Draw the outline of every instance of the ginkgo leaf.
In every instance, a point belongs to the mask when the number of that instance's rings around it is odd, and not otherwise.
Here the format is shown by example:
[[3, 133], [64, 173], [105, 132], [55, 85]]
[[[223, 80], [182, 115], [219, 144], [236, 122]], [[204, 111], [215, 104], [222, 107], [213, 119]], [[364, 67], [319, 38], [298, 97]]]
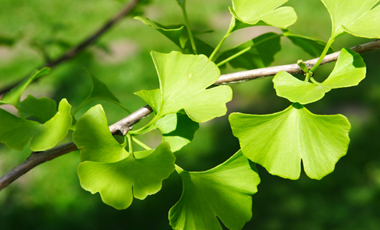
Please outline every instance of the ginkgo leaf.
[[[143, 17], [138, 16], [133, 19], [138, 20], [151, 27], [159, 32], [169, 39], [176, 45], [185, 53], [193, 53], [191, 45], [190, 40], [186, 26], [182, 24], [180, 25], [170, 25], [166, 26]], [[201, 54], [210, 55], [214, 49], [214, 48], [205, 42], [198, 38], [194, 36], [194, 41], [196, 45], [198, 53]], [[194, 31], [194, 35], [204, 34], [211, 31], [200, 32]]]
[[259, 36], [234, 48], [228, 50], [224, 52], [217, 58], [216, 63], [222, 62], [222, 61], [239, 52], [250, 47], [249, 51], [233, 59], [228, 62], [232, 67], [237, 68], [253, 69], [266, 67], [270, 65], [274, 60], [274, 55], [280, 51], [281, 47], [280, 43], [281, 35], [279, 34], [270, 32]]
[[66, 99], [62, 99], [59, 105], [58, 112], [49, 120], [43, 124], [33, 121], [24, 119], [16, 116], [0, 108], [0, 142], [5, 143], [10, 148], [18, 150], [22, 150], [30, 143], [29, 147], [33, 151], [43, 151], [52, 148], [67, 135], [67, 134], [72, 122], [72, 118], [70, 112], [71, 108]]
[[10, 104], [18, 108], [21, 96], [24, 91], [28, 86], [28, 85], [36, 79], [40, 77], [49, 73], [51, 69], [46, 67], [39, 70], [35, 70], [30, 76], [3, 96], [3, 97], [0, 101], [0, 105], [6, 104]]
[[[301, 35], [295, 34], [291, 32], [288, 30], [283, 30], [284, 32], [282, 35], [286, 37], [295, 45], [301, 48], [302, 49], [310, 55], [314, 57], [319, 57], [323, 51], [326, 45], [326, 42], [316, 39]], [[329, 53], [328, 54], [333, 52], [333, 51], [330, 47], [327, 53]]]
[[[162, 142], [157, 149], [134, 153], [135, 157], [130, 154], [126, 158], [116, 162], [110, 163], [87, 161], [80, 163], [77, 170], [81, 185], [84, 189], [94, 193], [99, 192], [103, 202], [117, 209], [125, 209], [129, 207], [133, 201], [133, 197], [140, 199], [144, 199], [149, 195], [155, 194], [161, 189], [163, 180], [167, 178], [174, 170], [175, 157], [170, 150], [168, 142]], [[92, 153], [97, 154], [108, 154], [107, 152], [112, 150], [99, 149]]]
[[[227, 112], [226, 103], [232, 99], [232, 89], [228, 86], [220, 86], [209, 89], [205, 89], [211, 85], [220, 77], [220, 71], [213, 62], [209, 61], [207, 57], [203, 55], [187, 55], [174, 51], [168, 54], [153, 52], [151, 54], [153, 58], [160, 81], [161, 103], [153, 102], [161, 106], [156, 109], [156, 113], [161, 117], [168, 114], [177, 112], [184, 109], [190, 118], [197, 122], [204, 122], [219, 116], [223, 116]], [[152, 100], [157, 100], [157, 91], [145, 91], [136, 94], [140, 95], [144, 94], [143, 98], [149, 105], [153, 104]]]
[[53, 117], [57, 111], [56, 107], [57, 107], [56, 103], [54, 100], [45, 97], [37, 99], [33, 96], [28, 94], [27, 98], [20, 102], [19, 107], [18, 114], [23, 118], [27, 118], [34, 117], [38, 119], [40, 123], [44, 123]]
[[189, 143], [194, 137], [194, 133], [199, 129], [199, 124], [193, 121], [185, 114], [177, 113], [169, 114], [164, 117], [156, 122], [155, 126], [162, 132], [163, 136], [163, 141], [169, 142], [172, 153], [178, 151], [183, 147]]
[[380, 0], [365, 0], [361, 1], [351, 0], [322, 0], [330, 15], [332, 22], [332, 32], [331, 37], [335, 38], [344, 32], [350, 33], [355, 36], [369, 38], [380, 38], [380, 5], [375, 6]]
[[314, 102], [319, 100], [324, 97], [325, 93], [330, 92], [331, 88], [323, 86], [322, 84], [317, 84], [299, 80], [288, 73], [283, 71], [278, 72], [273, 79], [274, 87], [278, 96], [285, 98], [292, 102], [297, 102], [301, 104], [306, 104]]
[[351, 126], [347, 118], [341, 115], [317, 115], [313, 114], [300, 104], [296, 103], [283, 111], [268, 115], [253, 115], [237, 113], [231, 113], [229, 119], [234, 136], [238, 138], [243, 154], [252, 161], [261, 165], [271, 174], [290, 179], [298, 179], [301, 171], [301, 159], [306, 173], [310, 178], [316, 179], [320, 179], [333, 171], [336, 163], [340, 158], [346, 154], [348, 148], [349, 140], [348, 134]]
[[295, 23], [297, 19], [297, 15], [292, 7], [284, 6], [286, 7], [279, 7], [288, 1], [286, 0], [274, 0], [270, 1], [262, 0], [254, 0], [256, 1], [248, 0], [233, 0], [233, 10], [230, 10], [234, 17], [243, 22], [252, 25], [263, 25], [259, 22], [263, 22], [268, 25], [280, 28], [286, 28]]
[[128, 154], [120, 143], [118, 143], [109, 130], [106, 116], [102, 106], [100, 105], [96, 105], [90, 109], [77, 121], [76, 126], [75, 132], [73, 134], [73, 141], [76, 145], [81, 151], [80, 158], [81, 161], [87, 161], [108, 162], [106, 163], [116, 162], [121, 160], [128, 156]]
[[366, 71], [366, 67], [365, 63], [360, 55], [349, 49], [341, 49], [341, 51], [337, 61], [333, 70], [327, 79], [323, 82], [318, 84], [302, 81], [294, 77], [287, 72], [281, 71], [273, 78], [274, 87], [278, 96], [286, 98], [292, 102], [297, 102], [301, 104], [308, 104], [319, 100], [324, 97], [325, 93], [329, 92], [331, 89], [355, 86], [359, 84], [365, 77]]
[[122, 105], [119, 101], [108, 88], [105, 84], [98, 79], [88, 71], [86, 72], [88, 72], [92, 82], [92, 87], [90, 92], [88, 96], [74, 112], [74, 114], [81, 108], [86, 104], [94, 100], [106, 100], [118, 105], [124, 109], [129, 113], [130, 113], [127, 108]]
[[222, 229], [218, 219], [229, 229], [242, 229], [246, 222], [250, 220], [252, 216], [252, 200], [251, 196], [257, 192], [257, 186], [261, 181], [254, 166], [252, 167], [247, 159], [242, 155], [241, 151], [239, 151], [228, 160], [215, 168], [202, 172], [190, 172], [178, 170], [183, 182], [183, 191], [180, 199], [171, 209], [169, 213], [170, 224], [174, 229], [189, 230], [198, 229], [217, 230]]

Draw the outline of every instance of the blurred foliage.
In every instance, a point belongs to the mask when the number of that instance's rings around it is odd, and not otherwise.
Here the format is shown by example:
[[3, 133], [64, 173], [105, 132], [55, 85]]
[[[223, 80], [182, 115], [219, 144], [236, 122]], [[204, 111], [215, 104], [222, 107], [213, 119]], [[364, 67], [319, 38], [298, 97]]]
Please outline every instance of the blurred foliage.
[[[253, 218], [243, 229], [346, 229], [380, 229], [380, 81], [379, 72], [380, 50], [362, 54], [368, 68], [367, 78], [357, 87], [335, 90], [326, 95], [324, 99], [308, 106], [311, 112], [319, 114], [332, 114], [341, 113], [348, 117], [352, 124], [351, 141], [347, 155], [339, 161], [334, 172], [320, 181], [308, 179], [304, 174], [296, 182], [269, 175], [264, 168], [257, 166], [262, 181], [258, 188], [259, 192], [253, 196]], [[129, 209], [118, 211], [102, 203], [99, 194], [92, 195], [81, 188], [75, 171], [80, 161], [78, 152], [72, 152], [35, 168], [0, 192], [0, 229], [170, 229], [167, 217], [169, 209], [179, 200], [182, 187], [180, 177], [174, 173], [163, 184], [163, 190], [143, 201], [135, 200]], [[66, 98], [75, 108], [84, 100], [91, 89], [91, 83], [83, 66], [107, 85], [124, 106], [133, 111], [146, 104], [132, 93], [144, 89], [158, 88], [158, 80], [149, 52], [153, 50], [161, 52], [169, 52], [178, 48], [156, 31], [129, 17], [115, 26], [96, 43], [74, 58], [54, 68], [50, 74], [28, 88], [28, 93], [38, 98], [44, 96], [56, 99]], [[67, 48], [81, 42], [121, 9], [126, 2], [122, 0], [75, 0], [58, 1], [36, 0], [30, 1], [0, 0], [0, 38], [4, 38], [0, 45], [0, 84], [2, 88], [29, 74], [44, 63], [46, 57], [53, 59], [64, 53]], [[193, 142], [176, 154], [178, 164], [186, 170], [206, 170], [226, 160], [239, 149], [237, 138], [233, 137], [226, 116], [201, 125], [195, 136]], [[228, 104], [229, 113], [235, 111], [257, 114], [272, 113], [282, 110], [290, 104], [284, 99], [276, 97], [270, 77], [234, 85], [234, 100]], [[203, 0], [194, 0], [187, 3], [191, 25], [198, 31], [215, 30], [214, 33], [201, 35], [202, 39], [215, 46], [228, 28], [230, 17], [227, 7], [231, 5], [230, 0], [209, 0], [205, 8]], [[289, 28], [292, 32], [324, 40], [328, 39], [331, 28], [328, 14], [320, 0], [291, 0], [286, 4], [294, 7], [299, 17], [298, 22]], [[141, 7], [135, 12], [165, 25], [183, 23], [181, 11], [175, 0], [152, 0], [150, 4]], [[0, 146], [0, 176], [21, 162], [31, 153], [27, 151], [17, 152]], [[308, 60], [310, 56], [284, 39], [282, 51], [276, 55], [275, 65], [293, 63], [299, 59]], [[226, 50], [265, 32], [279, 30], [268, 27], [254, 27], [241, 30], [231, 36], [222, 48]], [[104, 106], [110, 124], [126, 116], [126, 112], [111, 103], [100, 101]], [[369, 41], [346, 35], [337, 39], [333, 46], [335, 50], [360, 44]], [[328, 64], [318, 69], [316, 79], [320, 81], [327, 77], [334, 64]], [[152, 147], [159, 143], [159, 131], [145, 137]], [[79, 110], [77, 118], [99, 100]], [[225, 72], [237, 71], [228, 67]]]

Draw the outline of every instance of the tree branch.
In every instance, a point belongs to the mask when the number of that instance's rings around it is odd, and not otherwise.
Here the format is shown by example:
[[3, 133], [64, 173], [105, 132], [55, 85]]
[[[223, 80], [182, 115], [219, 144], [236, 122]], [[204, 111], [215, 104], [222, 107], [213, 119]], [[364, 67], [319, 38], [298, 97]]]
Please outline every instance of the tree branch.
[[[46, 65], [39, 68], [40, 69], [44, 67], [49, 67], [51, 68], [56, 66], [63, 62], [72, 58], [75, 56], [88, 46], [96, 41], [99, 37], [105, 33], [124, 17], [130, 13], [135, 9], [138, 4], [139, 0], [133, 0], [128, 4], [117, 14], [94, 33], [89, 37], [76, 46], [70, 49], [65, 53], [61, 56], [55, 60], [46, 64]], [[26, 77], [21, 80], [12, 84], [12, 85], [0, 90], [0, 95], [2, 95], [10, 90], [22, 82]]]
[[[74, 143], [71, 142], [43, 152], [32, 153], [29, 158], [0, 178], [0, 190], [4, 188], [22, 175], [41, 163], [48, 161], [77, 149]], [[273, 76], [280, 71], [285, 71], [293, 74], [303, 72], [297, 64], [289, 64], [291, 65], [286, 65], [270, 67], [221, 75], [219, 79], [213, 84], [216, 85], [246, 81], [263, 77]], [[126, 134], [131, 128], [135, 124], [154, 111], [152, 109], [148, 104], [128, 116], [117, 122], [109, 127], [110, 131], [114, 134]], [[351, 48], [356, 52], [361, 53], [367, 52], [376, 49], [380, 49], [380, 40], [377, 40]], [[331, 62], [336, 61], [340, 53], [341, 52], [335, 52], [325, 57], [321, 64], [325, 64]], [[318, 60], [317, 58], [306, 61], [304, 63], [311, 69]]]

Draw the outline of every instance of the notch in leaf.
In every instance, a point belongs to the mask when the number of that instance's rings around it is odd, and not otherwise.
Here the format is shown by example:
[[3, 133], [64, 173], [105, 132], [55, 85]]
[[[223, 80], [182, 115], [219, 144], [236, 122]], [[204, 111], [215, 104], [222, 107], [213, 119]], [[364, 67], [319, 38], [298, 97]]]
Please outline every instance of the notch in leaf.
[[349, 140], [348, 134], [351, 126], [347, 118], [341, 115], [317, 115], [313, 114], [300, 104], [295, 103], [283, 111], [277, 113], [266, 115], [255, 115], [236, 113], [232, 113], [229, 117], [229, 119], [234, 136], [238, 138], [243, 154], [252, 161], [261, 165], [270, 173], [281, 177], [295, 180], [299, 178], [301, 171], [301, 160], [302, 160], [305, 172], [310, 178], [317, 179], [321, 179], [334, 170], [335, 165], [340, 158], [346, 154], [348, 148]]
[[225, 162], [215, 168], [202, 172], [189, 172], [176, 168], [183, 181], [183, 191], [180, 199], [171, 209], [169, 213], [170, 225], [175, 229], [191, 230], [198, 229], [218, 230], [222, 228], [217, 218], [229, 229], [242, 229], [252, 216], [252, 200], [251, 196], [257, 192], [257, 185], [261, 182], [255, 167], [250, 165], [249, 161], [242, 155], [241, 151], [239, 151]]

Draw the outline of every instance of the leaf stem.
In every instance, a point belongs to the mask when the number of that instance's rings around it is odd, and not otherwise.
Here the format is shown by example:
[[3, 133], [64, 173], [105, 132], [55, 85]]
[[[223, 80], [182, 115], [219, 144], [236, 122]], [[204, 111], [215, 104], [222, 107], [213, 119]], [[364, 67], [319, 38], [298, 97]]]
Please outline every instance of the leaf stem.
[[218, 52], [220, 48], [228, 37], [230, 36], [235, 25], [235, 18], [233, 15], [231, 19], [230, 25], [225, 35], [224, 36], [213, 51], [209, 58], [210, 61], [214, 61], [215, 56], [217, 52]]
[[252, 47], [249, 46], [235, 54], [229, 57], [215, 65], [219, 66], [218, 67], [226, 63], [239, 56], [249, 51], [249, 49], [250, 51]]
[[189, 36], [192, 48], [195, 55], [197, 55], [197, 50], [194, 38], [190, 25], [187, 14], [186, 9], [184, 5], [182, 6], [181, 4], [181, 8], [183, 13], [184, 19], [188, 34], [189, 34]]
[[335, 41], [335, 37], [330, 37], [330, 38], [326, 44], [326, 45], [322, 53], [317, 62], [313, 67], [314, 68], [310, 69], [311, 72], [315, 72], [315, 71], [319, 66], [326, 55], [333, 42]]
[[150, 148], [150, 147], [146, 145], [142, 142], [136, 138], [134, 137], [132, 137], [132, 140], [137, 144], [144, 148], [146, 150], [152, 150], [152, 148]]
[[133, 155], [133, 157], [135, 157], [133, 152], [133, 148], [131, 138], [131, 134], [128, 133], [126, 136], [128, 141], [129, 153]]

